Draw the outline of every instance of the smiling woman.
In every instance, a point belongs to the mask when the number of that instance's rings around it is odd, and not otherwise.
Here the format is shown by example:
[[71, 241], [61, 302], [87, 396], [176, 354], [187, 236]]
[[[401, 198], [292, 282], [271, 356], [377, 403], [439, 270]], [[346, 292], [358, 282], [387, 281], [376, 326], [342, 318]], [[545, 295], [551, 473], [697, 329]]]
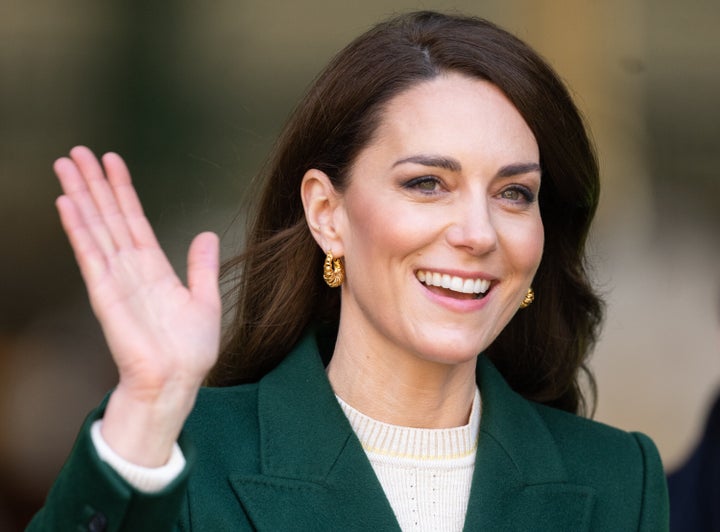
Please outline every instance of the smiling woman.
[[[515, 314], [529, 288], [542, 256], [543, 230], [537, 198], [540, 186], [539, 155], [535, 138], [516, 109], [495, 86], [485, 81], [451, 73], [415, 85], [387, 102], [371, 142], [357, 155], [342, 194], [336, 194], [329, 176], [315, 169], [306, 173], [302, 190], [307, 219], [319, 247], [344, 257], [347, 280], [343, 287], [338, 335], [327, 371], [336, 393], [371, 416], [401, 425], [416, 409], [407, 390], [417, 390], [426, 406], [420, 419], [415, 411], [413, 426], [444, 427], [463, 425], [475, 390], [475, 363], [478, 354], [486, 349]], [[469, 290], [487, 285], [482, 298], [464, 296], [462, 288], [467, 284]], [[450, 402], [437, 390], [450, 390], [465, 400]], [[407, 366], [408, 372], [383, 371]], [[424, 272], [425, 283], [418, 282], [419, 272]], [[383, 401], [374, 400], [383, 390]], [[430, 375], [436, 384], [429, 387]], [[359, 371], [365, 378], [354, 378]]]
[[70, 458], [31, 527], [38, 530], [104, 526], [112, 530], [250, 530], [462, 530], [662, 530], [667, 528], [667, 495], [657, 450], [645, 435], [623, 432], [577, 416], [586, 405], [578, 382], [603, 312], [584, 270], [584, 243], [598, 199], [598, 167], [580, 116], [556, 74], [519, 39], [483, 20], [421, 11], [381, 23], [340, 52], [310, 88], [289, 121], [266, 167], [264, 188], [245, 252], [223, 266], [223, 275], [236, 283], [228, 298], [235, 315], [221, 343], [217, 237], [204, 233], [194, 239], [188, 255], [188, 288], [179, 282], [158, 246], [120, 157], [106, 153], [101, 166], [89, 150], [80, 146], [54, 165], [65, 194], [56, 203], [118, 369], [120, 381], [106, 402], [89, 416]]

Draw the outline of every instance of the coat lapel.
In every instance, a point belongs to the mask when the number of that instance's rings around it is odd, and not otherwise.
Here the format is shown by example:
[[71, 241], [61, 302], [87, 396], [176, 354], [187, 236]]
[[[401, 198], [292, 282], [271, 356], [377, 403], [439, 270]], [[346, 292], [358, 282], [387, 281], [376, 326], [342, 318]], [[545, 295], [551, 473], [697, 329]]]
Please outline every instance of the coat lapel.
[[568, 530], [579, 531], [588, 530], [595, 497], [594, 490], [587, 486], [571, 484], [554, 440], [538, 413], [527, 401], [511, 390], [494, 366], [485, 357], [480, 357], [478, 363], [478, 377], [482, 400], [482, 413], [479, 442], [468, 510], [464, 530]]
[[257, 475], [230, 475], [231, 484], [256, 529], [263, 530], [347, 530], [389, 529], [387, 523], [399, 530], [391, 508], [358, 440], [344, 415], [326, 378], [313, 335], [309, 334], [277, 368], [260, 381], [258, 391], [258, 412], [260, 423], [260, 439], [261, 473]]
[[[373, 470], [338, 403], [326, 377], [313, 334], [308, 334], [297, 347], [279, 366], [260, 381], [258, 389], [261, 469], [259, 475], [233, 474], [228, 479], [256, 530], [399, 530], [396, 519]], [[478, 451], [464, 530], [588, 530], [595, 499], [594, 489], [570, 483], [555, 442], [536, 410], [512, 390], [489, 361], [479, 357], [478, 378], [482, 399], [482, 413]]]

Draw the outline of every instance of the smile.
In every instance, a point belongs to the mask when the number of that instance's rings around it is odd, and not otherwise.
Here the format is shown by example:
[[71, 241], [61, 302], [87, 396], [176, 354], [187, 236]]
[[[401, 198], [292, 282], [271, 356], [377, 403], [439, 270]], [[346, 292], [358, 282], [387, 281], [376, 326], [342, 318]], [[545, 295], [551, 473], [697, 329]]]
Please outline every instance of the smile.
[[491, 282], [485, 279], [480, 279], [464, 278], [447, 274], [441, 274], [437, 272], [418, 270], [416, 276], [418, 280], [428, 286], [440, 287], [455, 292], [466, 294], [484, 294], [489, 289]]

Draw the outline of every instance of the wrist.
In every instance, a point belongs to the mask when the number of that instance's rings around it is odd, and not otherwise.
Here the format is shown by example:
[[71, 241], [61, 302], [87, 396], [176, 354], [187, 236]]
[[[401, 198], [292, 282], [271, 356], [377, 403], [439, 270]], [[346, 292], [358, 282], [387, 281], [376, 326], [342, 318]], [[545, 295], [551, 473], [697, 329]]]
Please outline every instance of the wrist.
[[139, 466], [120, 457], [107, 443], [102, 436], [101, 431], [103, 420], [96, 420], [91, 427], [91, 438], [99, 457], [111, 467], [132, 486], [143, 493], [157, 493], [166, 487], [180, 475], [186, 464], [184, 456], [177, 442], [173, 446], [171, 456], [168, 462], [159, 467], [153, 468]]
[[182, 393], [178, 391], [158, 394], [150, 398], [131, 393], [121, 385], [112, 393], [104, 414], [101, 431], [103, 439], [114, 452], [127, 461], [142, 467], [159, 467], [167, 463], [186, 419], [193, 407], [197, 391]]

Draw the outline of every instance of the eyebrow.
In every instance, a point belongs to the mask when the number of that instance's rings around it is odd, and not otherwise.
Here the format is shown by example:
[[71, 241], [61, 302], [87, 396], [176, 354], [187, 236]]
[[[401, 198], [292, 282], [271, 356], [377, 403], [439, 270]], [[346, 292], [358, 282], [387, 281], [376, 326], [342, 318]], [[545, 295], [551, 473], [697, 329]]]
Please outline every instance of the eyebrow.
[[426, 155], [415, 155], [417, 156], [412, 156], [396, 161], [393, 165], [393, 167], [407, 163], [413, 163], [430, 167], [435, 167], [457, 172], [461, 170], [461, 164], [455, 159], [449, 157]]
[[[415, 155], [394, 162], [393, 167], [407, 163], [412, 163], [430, 167], [440, 168], [452, 171], [459, 172], [462, 168], [459, 161], [450, 157], [427, 155]], [[512, 164], [502, 167], [497, 173], [497, 177], [508, 177], [535, 172], [541, 173], [541, 166], [537, 163], [532, 162], [530, 163], [522, 163]]]
[[498, 177], [508, 177], [530, 173], [536, 172], [541, 173], [541, 168], [539, 164], [535, 163], [521, 163], [517, 164], [513, 164], [502, 167], [498, 172]]

